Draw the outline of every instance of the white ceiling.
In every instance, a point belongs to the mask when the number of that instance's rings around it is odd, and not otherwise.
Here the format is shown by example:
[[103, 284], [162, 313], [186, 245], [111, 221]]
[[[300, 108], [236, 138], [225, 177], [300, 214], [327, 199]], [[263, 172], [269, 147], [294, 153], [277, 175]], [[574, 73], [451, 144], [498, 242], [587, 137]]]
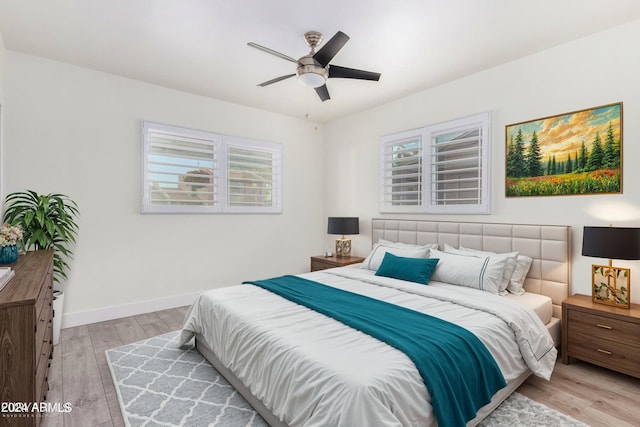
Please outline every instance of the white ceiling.
[[[325, 0], [316, 2], [285, 0], [0, 0], [0, 30], [7, 49], [27, 53], [256, 108], [324, 122], [387, 102], [427, 88], [627, 22], [640, 19], [640, 0]], [[297, 59], [309, 52], [301, 35], [310, 30], [321, 31], [327, 40], [340, 29], [352, 38], [330, 63], [348, 67], [381, 72], [380, 82], [332, 79], [327, 84], [332, 99], [322, 103], [313, 90], [302, 86], [293, 78], [265, 87], [256, 84], [278, 76], [295, 72], [295, 64], [246, 46], [251, 40]]]

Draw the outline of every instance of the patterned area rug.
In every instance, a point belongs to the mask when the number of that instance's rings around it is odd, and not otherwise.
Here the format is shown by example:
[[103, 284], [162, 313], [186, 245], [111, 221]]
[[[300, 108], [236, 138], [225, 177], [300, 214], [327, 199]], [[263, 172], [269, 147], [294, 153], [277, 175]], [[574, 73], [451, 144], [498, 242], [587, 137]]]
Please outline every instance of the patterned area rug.
[[[269, 427], [266, 423], [235, 390], [194, 348], [180, 349], [177, 344], [179, 334], [177, 331], [105, 351], [125, 421], [128, 426], [251, 427]], [[484, 427], [519, 426], [587, 427], [585, 424], [515, 392], [479, 425]]]

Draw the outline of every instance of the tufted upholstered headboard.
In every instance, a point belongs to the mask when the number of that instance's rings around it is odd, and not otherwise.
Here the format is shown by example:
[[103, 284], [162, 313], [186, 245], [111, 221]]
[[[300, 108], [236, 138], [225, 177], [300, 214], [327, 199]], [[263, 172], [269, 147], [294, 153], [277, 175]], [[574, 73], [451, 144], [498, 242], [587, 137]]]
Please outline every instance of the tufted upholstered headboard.
[[476, 249], [497, 252], [511, 252], [516, 251], [533, 259], [532, 265], [524, 285], [526, 291], [545, 295], [551, 297], [553, 304], [553, 317], [561, 318], [561, 302], [569, 296], [571, 270], [570, 266], [571, 226], [510, 224], [416, 220], [372, 219], [372, 240], [374, 244], [381, 238], [391, 241], [417, 244], [438, 243], [442, 250], [445, 243], [457, 247], [462, 246]]

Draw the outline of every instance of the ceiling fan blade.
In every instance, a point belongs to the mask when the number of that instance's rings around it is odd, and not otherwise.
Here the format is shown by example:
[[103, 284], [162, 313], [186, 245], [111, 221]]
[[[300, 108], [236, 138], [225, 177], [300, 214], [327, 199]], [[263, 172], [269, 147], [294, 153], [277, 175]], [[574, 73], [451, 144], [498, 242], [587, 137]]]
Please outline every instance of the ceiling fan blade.
[[373, 72], [361, 70], [338, 66], [330, 65], [328, 78], [346, 78], [367, 80], [378, 81], [381, 75], [380, 73]]
[[317, 61], [325, 68], [333, 58], [349, 39], [349, 36], [340, 31], [338, 31], [335, 35], [320, 48], [312, 57]]
[[297, 63], [297, 60], [294, 59], [286, 55], [271, 49], [255, 43], [253, 42], [248, 42], [247, 45], [249, 46], [265, 52], [281, 58], [287, 60], [291, 62]]
[[287, 79], [296, 75], [295, 72], [294, 74], [290, 74], [281, 76], [265, 82], [259, 84], [257, 85], [263, 87], [280, 81]]
[[323, 102], [330, 99], [329, 93], [326, 84], [319, 87], [316, 87], [315, 90], [318, 95]]

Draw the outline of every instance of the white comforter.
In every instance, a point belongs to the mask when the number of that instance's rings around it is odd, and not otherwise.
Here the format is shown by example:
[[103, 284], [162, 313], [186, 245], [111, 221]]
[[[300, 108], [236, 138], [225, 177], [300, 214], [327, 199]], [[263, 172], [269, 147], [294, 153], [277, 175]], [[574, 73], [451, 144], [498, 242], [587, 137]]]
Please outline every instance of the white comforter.
[[[202, 295], [190, 308], [181, 337], [184, 344], [196, 333], [201, 334], [219, 359], [278, 417], [291, 426], [425, 426], [435, 424], [428, 392], [412, 361], [401, 352], [367, 335], [253, 285], [243, 285], [212, 290]], [[309, 273], [300, 276], [338, 288], [391, 302], [453, 322], [475, 333], [491, 352], [507, 381], [517, 378], [528, 369], [547, 380], [550, 376], [556, 359], [556, 351], [548, 331], [534, 312], [507, 299], [473, 289], [431, 282], [428, 286], [376, 276], [369, 270], [348, 267]]]

